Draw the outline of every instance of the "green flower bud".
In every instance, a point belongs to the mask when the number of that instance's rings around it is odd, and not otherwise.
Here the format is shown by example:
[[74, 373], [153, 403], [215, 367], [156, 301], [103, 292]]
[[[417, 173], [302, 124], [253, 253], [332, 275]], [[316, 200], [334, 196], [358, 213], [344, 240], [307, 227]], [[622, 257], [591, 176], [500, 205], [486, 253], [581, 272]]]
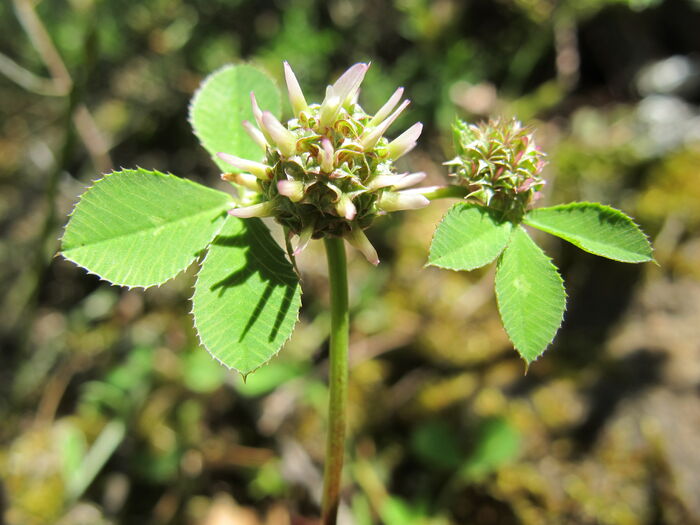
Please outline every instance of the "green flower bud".
[[539, 196], [539, 191], [545, 183], [540, 174], [545, 164], [545, 154], [535, 146], [532, 130], [522, 126], [518, 120], [494, 120], [476, 125], [457, 120], [453, 127], [455, 147], [458, 156], [444, 164], [451, 168], [450, 175], [455, 177], [459, 185], [466, 186], [470, 191], [467, 198], [501, 211], [512, 219], [518, 220]]

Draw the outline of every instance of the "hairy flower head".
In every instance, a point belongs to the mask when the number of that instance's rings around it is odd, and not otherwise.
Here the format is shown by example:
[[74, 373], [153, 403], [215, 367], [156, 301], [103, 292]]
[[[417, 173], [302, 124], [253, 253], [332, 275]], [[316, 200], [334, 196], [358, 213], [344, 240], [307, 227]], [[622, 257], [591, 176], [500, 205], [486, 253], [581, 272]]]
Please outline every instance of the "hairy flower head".
[[535, 144], [532, 131], [515, 119], [507, 120], [487, 121], [476, 125], [457, 120], [453, 126], [454, 140], [457, 156], [444, 164], [451, 168], [451, 175], [457, 179], [457, 183], [470, 189], [467, 197], [487, 206], [497, 209], [517, 219], [523, 214], [539, 195], [539, 191], [545, 183], [540, 174], [545, 164], [545, 155]]
[[265, 150], [264, 162], [255, 162], [222, 153], [218, 157], [243, 173], [223, 174], [224, 178], [258, 192], [258, 202], [252, 206], [230, 210], [231, 215], [242, 217], [272, 216], [291, 233], [299, 237], [296, 252], [304, 248], [310, 239], [330, 236], [343, 237], [360, 250], [375, 265], [378, 261], [376, 254], [363, 232], [377, 216], [391, 211], [420, 208], [429, 204], [428, 199], [419, 193], [401, 191], [419, 182], [426, 176], [422, 173], [396, 173], [395, 161], [414, 147], [422, 131], [422, 124], [416, 123], [393, 140], [388, 139], [383, 135], [409, 104], [408, 100], [401, 101], [404, 88], [399, 88], [374, 115], [367, 114], [357, 102], [360, 85], [370, 64], [359, 63], [352, 66], [327, 88], [322, 103], [308, 103], [290, 66], [284, 62], [285, 78], [294, 118], [282, 123], [271, 113], [260, 108], [253, 93], [250, 98], [256, 123], [244, 122], [244, 126], [251, 138]]

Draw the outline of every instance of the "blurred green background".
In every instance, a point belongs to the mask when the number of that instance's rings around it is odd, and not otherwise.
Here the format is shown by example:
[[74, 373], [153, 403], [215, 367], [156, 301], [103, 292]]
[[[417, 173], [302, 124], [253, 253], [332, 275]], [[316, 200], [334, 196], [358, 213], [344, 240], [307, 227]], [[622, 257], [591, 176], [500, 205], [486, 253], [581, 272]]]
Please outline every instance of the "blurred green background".
[[352, 312], [349, 452], [341, 524], [610, 524], [700, 524], [700, 24], [700, 2], [688, 0], [275, 0], [6, 0], [0, 3], [0, 346], [0, 523], [9, 525], [150, 524], [239, 525], [304, 523], [317, 512], [325, 431], [328, 307], [325, 263], [320, 246], [313, 246], [299, 259], [305, 294], [301, 322], [282, 354], [244, 382], [216, 365], [198, 344], [188, 314], [195, 268], [164, 286], [145, 292], [112, 287], [55, 256], [61, 229], [78, 195], [102, 172], [121, 167], [155, 168], [223, 188], [214, 165], [189, 130], [186, 105], [204, 75], [229, 62], [250, 61], [282, 81], [282, 59], [290, 62], [310, 100], [321, 98], [325, 85], [355, 61], [373, 61], [360, 98], [371, 113], [401, 84], [413, 102], [393, 133], [419, 120], [426, 125], [420, 145], [405, 161], [406, 169], [427, 171], [430, 185], [446, 180], [441, 162], [451, 156], [449, 124], [456, 115], [471, 120], [513, 113], [537, 128], [537, 138], [549, 154], [545, 203], [595, 199], [633, 214], [654, 241], [659, 265], [627, 266], [592, 257], [550, 237], [541, 239], [562, 270], [570, 300], [565, 322], [554, 345], [525, 373], [498, 320], [492, 289], [493, 269], [463, 275], [424, 267], [432, 231], [450, 202], [438, 202], [423, 210], [384, 218], [368, 232], [383, 261], [377, 269], [351, 253]]

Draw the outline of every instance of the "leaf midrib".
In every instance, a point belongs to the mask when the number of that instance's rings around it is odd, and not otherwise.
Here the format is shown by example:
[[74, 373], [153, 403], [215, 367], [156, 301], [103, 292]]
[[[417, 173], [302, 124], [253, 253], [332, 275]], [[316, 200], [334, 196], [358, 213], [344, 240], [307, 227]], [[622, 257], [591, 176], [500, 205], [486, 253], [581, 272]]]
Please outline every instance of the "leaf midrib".
[[64, 254], [75, 250], [98, 245], [108, 242], [115, 241], [124, 237], [133, 236], [168, 226], [175, 225], [178, 223], [198, 217], [205, 214], [209, 214], [216, 210], [224, 211], [232, 205], [229, 202], [221, 205], [197, 212], [193, 214], [184, 216], [171, 221], [168, 221], [161, 225], [131, 231], [95, 241], [91, 241], [78, 246], [62, 250], [61, 253]]

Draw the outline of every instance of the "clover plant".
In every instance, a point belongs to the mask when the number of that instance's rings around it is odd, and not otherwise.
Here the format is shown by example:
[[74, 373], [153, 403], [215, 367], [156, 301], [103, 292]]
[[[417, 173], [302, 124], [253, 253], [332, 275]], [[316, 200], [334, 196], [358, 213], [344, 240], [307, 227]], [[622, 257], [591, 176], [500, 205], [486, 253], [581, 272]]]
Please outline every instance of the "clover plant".
[[[563, 282], [555, 266], [529, 235], [524, 225], [553, 234], [588, 252], [619, 261], [638, 263], [652, 260], [652, 249], [646, 237], [627, 215], [605, 205], [583, 202], [540, 208], [533, 207], [545, 182], [541, 176], [545, 155], [535, 145], [532, 131], [515, 120], [497, 120], [477, 125], [456, 121], [454, 128], [456, 157], [444, 163], [450, 171], [451, 184], [412, 189], [426, 174], [398, 172], [395, 161], [415, 146], [423, 127], [418, 122], [391, 140], [384, 135], [409, 103], [400, 87], [376, 113], [367, 113], [358, 102], [358, 93], [369, 64], [356, 63], [327, 88], [322, 103], [308, 103], [288, 63], [283, 64], [293, 118], [280, 121], [280, 96], [274, 83], [263, 73], [249, 65], [228, 66], [210, 75], [192, 99], [189, 116], [195, 134], [233, 187], [229, 194], [175, 176], [139, 168], [108, 173], [85, 192], [72, 213], [62, 238], [62, 256], [115, 285], [146, 288], [164, 283], [198, 260], [200, 265], [192, 297], [194, 325], [203, 346], [223, 365], [246, 376], [271, 359], [291, 335], [301, 306], [301, 288], [294, 258], [314, 239], [323, 239], [326, 248], [331, 296], [329, 421], [322, 508], [322, 523], [336, 523], [344, 449], [348, 364], [348, 289], [344, 240], [357, 249], [375, 266], [380, 258], [363, 231], [388, 212], [420, 208], [441, 197], [458, 199], [436, 228], [427, 263], [451, 270], [472, 270], [496, 261], [495, 290], [500, 314], [512, 344], [528, 365], [543, 353], [561, 324], [566, 300]], [[283, 250], [272, 237], [262, 218], [270, 217], [283, 227], [286, 242]]]

